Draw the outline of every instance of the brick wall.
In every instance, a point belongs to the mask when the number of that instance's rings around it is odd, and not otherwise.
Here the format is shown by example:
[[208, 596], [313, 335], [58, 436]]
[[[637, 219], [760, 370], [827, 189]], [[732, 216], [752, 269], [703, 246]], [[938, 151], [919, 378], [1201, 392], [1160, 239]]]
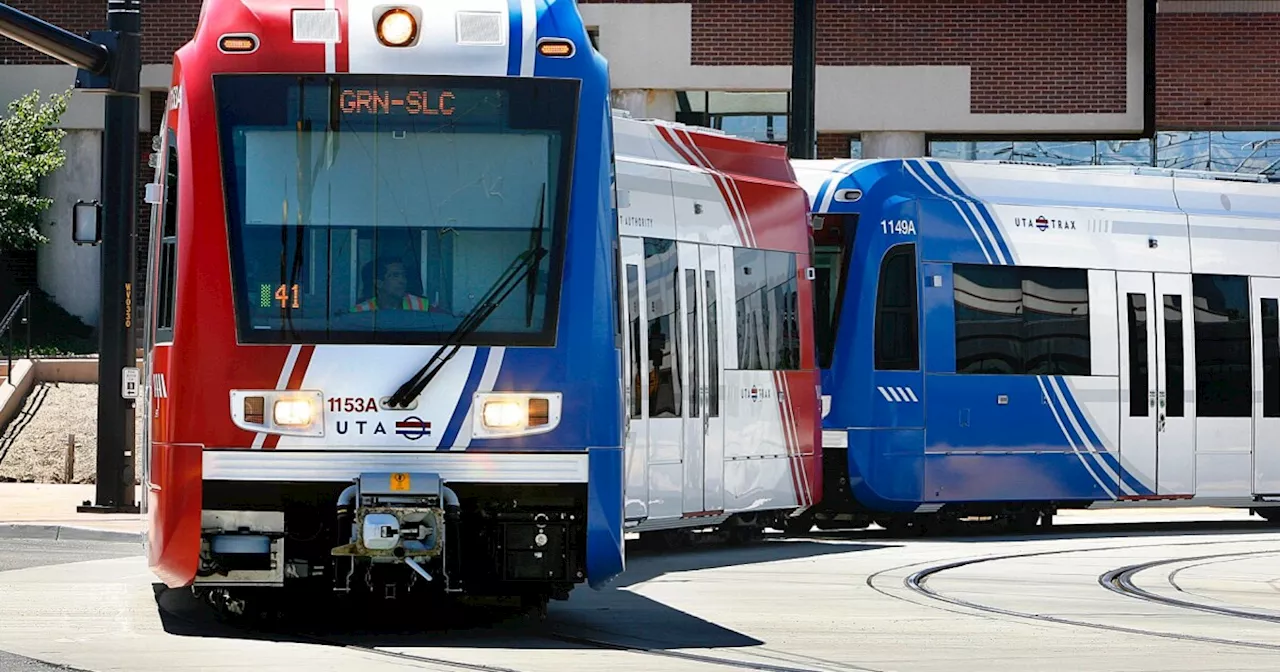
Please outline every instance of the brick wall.
[[850, 158], [850, 148], [853, 136], [849, 134], [829, 133], [819, 133], [817, 139], [817, 159]]
[[[1126, 0], [818, 0], [818, 65], [834, 66], [893, 65], [966, 65], [971, 67], [972, 113], [1124, 113], [1126, 102]], [[791, 58], [792, 0], [695, 0], [692, 5], [692, 65], [789, 65]], [[583, 3], [606, 3], [610, 0], [578, 0]]]
[[[144, 64], [171, 63], [173, 52], [193, 36], [202, 0], [146, 0], [143, 4], [143, 30], [142, 47]], [[83, 34], [91, 30], [106, 29], [106, 4], [105, 0], [6, 0], [6, 4], [50, 22], [76, 34]], [[55, 64], [60, 63], [12, 40], [0, 39], [0, 64]]]
[[1280, 96], [1275, 95], [1280, 79], [1277, 57], [1280, 52], [1280, 14], [1161, 14], [1157, 24], [1157, 122], [1160, 129], [1174, 130], [1280, 129]]

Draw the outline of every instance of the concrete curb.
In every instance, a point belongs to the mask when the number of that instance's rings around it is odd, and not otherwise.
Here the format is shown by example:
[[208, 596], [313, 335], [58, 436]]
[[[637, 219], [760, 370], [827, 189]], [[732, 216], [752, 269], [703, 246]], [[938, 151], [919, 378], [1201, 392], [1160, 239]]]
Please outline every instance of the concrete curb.
[[60, 540], [95, 541], [134, 543], [142, 543], [146, 536], [144, 532], [132, 532], [62, 525], [44, 524], [32, 524], [0, 523], [0, 539], [34, 539], [55, 541]]

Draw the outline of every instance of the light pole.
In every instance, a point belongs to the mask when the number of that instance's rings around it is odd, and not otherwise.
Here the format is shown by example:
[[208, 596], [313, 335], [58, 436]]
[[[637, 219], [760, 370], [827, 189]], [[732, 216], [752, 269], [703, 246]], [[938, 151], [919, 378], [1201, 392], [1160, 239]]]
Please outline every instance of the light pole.
[[102, 158], [102, 209], [97, 212], [101, 234], [88, 243], [101, 242], [101, 285], [96, 503], [77, 508], [81, 512], [139, 512], [134, 495], [134, 402], [124, 394], [125, 369], [136, 375], [133, 318], [133, 286], [138, 162], [137, 157], [141, 56], [140, 52], [141, 0], [107, 0], [107, 31], [92, 31], [86, 39], [0, 2], [0, 34], [78, 68], [76, 89], [106, 92]]

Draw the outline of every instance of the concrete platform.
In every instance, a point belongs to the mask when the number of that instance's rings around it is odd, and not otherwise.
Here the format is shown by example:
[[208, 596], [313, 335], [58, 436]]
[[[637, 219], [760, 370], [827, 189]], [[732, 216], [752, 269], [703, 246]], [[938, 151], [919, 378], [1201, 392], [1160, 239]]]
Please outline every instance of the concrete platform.
[[[94, 502], [95, 484], [58, 484], [0, 483], [0, 537], [78, 538], [87, 539], [141, 541], [146, 529], [146, 517], [138, 514], [102, 514], [77, 512], [76, 507], [86, 501]], [[139, 485], [135, 491], [139, 502], [142, 495], [142, 489]]]

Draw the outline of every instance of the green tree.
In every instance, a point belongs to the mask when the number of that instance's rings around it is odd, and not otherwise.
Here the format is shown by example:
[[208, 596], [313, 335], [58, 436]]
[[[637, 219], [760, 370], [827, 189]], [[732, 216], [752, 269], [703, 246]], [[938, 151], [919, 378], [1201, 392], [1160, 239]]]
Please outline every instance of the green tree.
[[66, 109], [71, 93], [53, 94], [42, 104], [38, 90], [10, 103], [8, 116], [0, 120], [0, 252], [7, 250], [27, 250], [48, 241], [39, 231], [40, 215], [52, 205], [52, 199], [40, 196], [40, 180], [60, 168], [66, 159], [60, 144], [66, 132], [54, 126]]

